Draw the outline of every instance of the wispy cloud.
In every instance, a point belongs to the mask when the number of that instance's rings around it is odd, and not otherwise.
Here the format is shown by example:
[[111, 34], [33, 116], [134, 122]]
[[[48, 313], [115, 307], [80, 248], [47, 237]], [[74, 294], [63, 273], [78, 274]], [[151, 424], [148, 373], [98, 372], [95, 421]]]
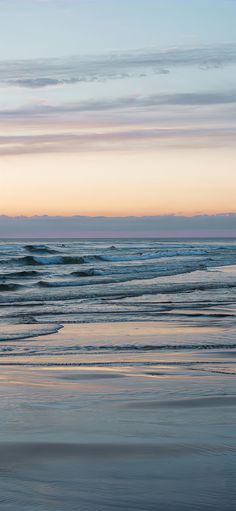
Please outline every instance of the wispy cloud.
[[130, 128], [127, 129], [112, 131], [107, 130], [100, 132], [91, 129], [89, 133], [51, 133], [40, 135], [16, 135], [0, 136], [0, 155], [12, 155], [42, 153], [57, 153], [93, 151], [130, 150], [157, 148], [168, 147], [196, 147], [231, 145], [235, 146], [236, 136], [236, 128], [205, 128], [201, 127], [197, 128], [165, 128], [161, 129], [149, 128]]
[[235, 145], [236, 135], [235, 108], [236, 100], [235, 91], [207, 92], [161, 94], [142, 96], [130, 96], [111, 99], [90, 100], [56, 105], [42, 104], [29, 105], [18, 109], [0, 111], [0, 155], [14, 155], [18, 154], [76, 152], [96, 150], [131, 150], [139, 148], [183, 147], [230, 146]]
[[161, 73], [166, 74], [174, 67], [194, 66], [204, 70], [236, 63], [236, 44], [213, 45], [190, 47], [180, 47], [160, 50], [156, 49], [150, 49], [122, 52], [111, 52], [103, 55], [87, 56], [74, 56], [63, 58], [53, 58], [45, 59], [0, 61], [0, 86], [11, 86], [29, 88], [40, 88], [84, 82], [94, 82], [142, 76], [149, 74]]
[[17, 109], [8, 109], [0, 110], [0, 119], [11, 117], [23, 116], [27, 117], [34, 116], [46, 116], [54, 114], [67, 113], [86, 112], [107, 111], [111, 110], [138, 109], [168, 106], [200, 106], [236, 104], [236, 91], [232, 90], [217, 92], [206, 91], [200, 92], [165, 94], [139, 95], [133, 95], [120, 97], [109, 99], [99, 99], [97, 100], [91, 99], [83, 101], [53, 105], [42, 103], [33, 104]]

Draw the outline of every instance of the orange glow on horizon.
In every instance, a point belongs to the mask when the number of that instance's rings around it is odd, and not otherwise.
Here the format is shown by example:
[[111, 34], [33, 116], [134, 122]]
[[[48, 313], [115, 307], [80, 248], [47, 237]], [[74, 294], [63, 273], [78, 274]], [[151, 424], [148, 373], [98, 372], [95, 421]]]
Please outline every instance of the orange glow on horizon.
[[146, 151], [128, 152], [103, 151], [87, 153], [26, 155], [0, 157], [0, 213], [11, 216], [55, 215], [68, 216], [74, 215], [99, 216], [149, 216], [173, 214], [193, 216], [199, 214], [211, 214], [236, 212], [235, 201], [236, 190], [235, 149], [231, 148], [191, 150], [177, 149], [147, 152]]

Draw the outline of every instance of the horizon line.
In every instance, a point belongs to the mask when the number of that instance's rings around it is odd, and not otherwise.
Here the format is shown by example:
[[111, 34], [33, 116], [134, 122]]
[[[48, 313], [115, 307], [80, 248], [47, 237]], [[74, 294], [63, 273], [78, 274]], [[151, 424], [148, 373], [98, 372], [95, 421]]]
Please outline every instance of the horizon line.
[[0, 218], [18, 219], [19, 218], [25, 219], [42, 218], [63, 218], [67, 219], [74, 218], [89, 218], [94, 219], [98, 218], [113, 219], [120, 219], [135, 218], [139, 219], [146, 218], [155, 218], [172, 217], [189, 218], [193, 218], [205, 216], [209, 217], [226, 216], [236, 216], [236, 211], [227, 211], [223, 212], [210, 213], [205, 212], [189, 214], [183, 213], [145, 214], [147, 215], [130, 214], [124, 215], [110, 215], [98, 214], [94, 215], [78, 214], [65, 215], [61, 214], [47, 214], [47, 213], [27, 215], [28, 214], [21, 214], [9, 215], [4, 213], [0, 213]]

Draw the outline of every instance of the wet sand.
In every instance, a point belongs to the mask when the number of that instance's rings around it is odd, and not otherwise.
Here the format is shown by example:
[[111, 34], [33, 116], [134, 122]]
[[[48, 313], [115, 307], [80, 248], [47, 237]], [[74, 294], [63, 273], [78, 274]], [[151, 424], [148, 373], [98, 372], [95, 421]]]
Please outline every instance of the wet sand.
[[[110, 511], [120, 509], [124, 511], [175, 511], [190, 510], [234, 511], [236, 503], [235, 477], [236, 473], [235, 423], [236, 417], [235, 364], [232, 350], [213, 349], [195, 350], [119, 351], [105, 350], [99, 354], [93, 350], [76, 352], [75, 346], [128, 345], [145, 346], [181, 344], [222, 342], [222, 336], [233, 343], [234, 331], [208, 326], [200, 328], [179, 325], [171, 327], [162, 322], [106, 325], [69, 325], [54, 334], [37, 337], [31, 340], [6, 342], [14, 351], [1, 357], [0, 392], [0, 442], [1, 510], [6, 511]], [[62, 350], [63, 357], [55, 353], [56, 349]]]

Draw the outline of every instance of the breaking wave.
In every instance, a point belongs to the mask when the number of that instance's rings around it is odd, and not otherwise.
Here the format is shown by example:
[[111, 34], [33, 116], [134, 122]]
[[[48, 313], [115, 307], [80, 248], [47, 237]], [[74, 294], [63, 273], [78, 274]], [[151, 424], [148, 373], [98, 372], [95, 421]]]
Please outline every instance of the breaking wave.
[[110, 262], [120, 262], [142, 260], [156, 259], [172, 257], [185, 256], [197, 256], [206, 255], [208, 252], [208, 250], [196, 249], [192, 249], [188, 250], [183, 250], [169, 251], [171, 250], [163, 251], [161, 250], [153, 252], [147, 253], [138, 253], [130, 255], [99, 255], [95, 257], [99, 260]]
[[0, 283], [0, 292], [15, 291], [23, 287], [24, 286], [18, 285], [20, 284], [10, 283]]
[[52, 254], [57, 253], [57, 250], [50, 248], [44, 245], [25, 245], [24, 249], [31, 253], [44, 254]]
[[60, 324], [43, 324], [17, 325], [17, 329], [15, 325], [10, 326], [2, 324], [4, 325], [0, 325], [0, 342], [9, 341], [14, 341], [18, 340], [29, 339], [41, 336], [53, 334], [58, 332], [64, 326]]
[[1, 274], [0, 278], [4, 279], [8, 278], [10, 279], [27, 278], [36, 277], [40, 275], [41, 275], [41, 273], [37, 271], [33, 270], [32, 271], [28, 270], [30, 271], [23, 271], [13, 272]]
[[0, 263], [9, 264], [14, 264], [23, 266], [34, 265], [50, 266], [51, 265], [84, 264], [85, 262], [84, 257], [62, 256], [56, 256], [51, 255], [43, 257], [44, 256], [39, 256], [33, 255], [35, 256], [28, 256], [16, 258], [12, 258], [8, 260], [0, 261]]

